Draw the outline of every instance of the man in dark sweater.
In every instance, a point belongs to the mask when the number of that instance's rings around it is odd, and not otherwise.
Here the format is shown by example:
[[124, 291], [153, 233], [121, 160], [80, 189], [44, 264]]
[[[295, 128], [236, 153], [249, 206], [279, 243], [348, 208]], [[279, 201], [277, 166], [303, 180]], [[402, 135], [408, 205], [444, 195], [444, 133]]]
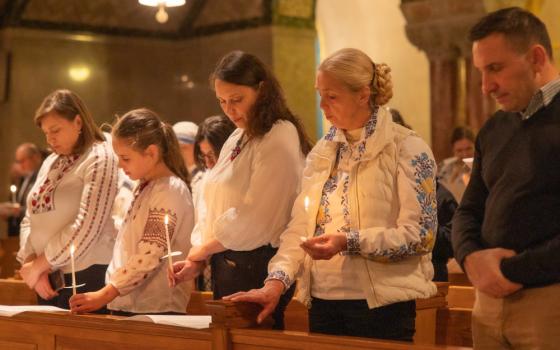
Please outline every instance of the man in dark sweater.
[[549, 349], [560, 347], [560, 334], [558, 327], [560, 320], [560, 75], [553, 62], [551, 43], [545, 25], [534, 15], [518, 8], [508, 8], [491, 13], [482, 19], [471, 29], [470, 38], [473, 43], [473, 64], [482, 74], [482, 91], [491, 96], [503, 107], [481, 128], [476, 142], [474, 164], [470, 181], [453, 221], [453, 245], [457, 261], [461, 264], [477, 291], [472, 321], [474, 347], [480, 349], [511, 349], [522, 348]]

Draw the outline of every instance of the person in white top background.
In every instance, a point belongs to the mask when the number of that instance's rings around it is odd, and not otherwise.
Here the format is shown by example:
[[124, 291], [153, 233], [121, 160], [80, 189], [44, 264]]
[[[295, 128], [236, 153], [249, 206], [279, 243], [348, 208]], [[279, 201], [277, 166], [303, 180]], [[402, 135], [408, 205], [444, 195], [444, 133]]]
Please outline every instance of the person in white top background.
[[333, 126], [308, 155], [302, 181], [302, 190], [295, 202], [289, 227], [282, 234], [279, 250], [269, 265], [269, 275], [262, 289], [235, 294], [225, 299], [257, 302], [265, 306], [258, 318], [259, 323], [274, 309], [280, 297], [299, 276], [297, 298], [309, 307], [309, 324], [311, 332], [411, 341], [415, 331], [415, 298], [429, 298], [437, 292], [432, 282], [433, 270], [429, 254], [433, 246], [437, 227], [435, 178], [436, 167], [432, 152], [423, 140], [412, 131], [393, 122], [390, 113], [383, 107], [392, 97], [390, 69], [387, 65], [373, 62], [366, 54], [356, 49], [343, 49], [334, 53], [320, 64], [315, 84], [321, 98], [320, 107]]
[[[169, 277], [176, 281], [191, 279], [199, 273], [207, 259], [211, 258], [214, 299], [219, 299], [231, 293], [261, 287], [267, 272], [267, 264], [276, 251], [279, 243], [279, 236], [289, 221], [291, 208], [299, 190], [305, 154], [312, 148], [301, 122], [288, 108], [279, 83], [266, 66], [256, 56], [235, 50], [227, 54], [221, 59], [211, 77], [216, 96], [224, 112], [238, 128], [225, 143], [216, 164], [206, 177], [203, 190], [206, 210], [202, 231], [202, 244], [193, 247], [187, 260], [174, 264], [174, 273]], [[292, 295], [287, 292], [273, 315], [276, 328], [283, 328], [283, 312]]]
[[195, 142], [195, 138], [198, 131], [198, 125], [189, 121], [183, 121], [173, 124], [173, 130], [178, 140], [181, 152], [183, 158], [189, 174], [189, 182], [192, 190], [200, 180], [202, 175], [202, 169], [199, 165], [194, 154]]
[[118, 235], [110, 265], [107, 271], [107, 284], [98, 291], [81, 294], [72, 297], [69, 302], [73, 312], [90, 312], [100, 308], [107, 304], [113, 314], [122, 315], [157, 313], [185, 313], [193, 284], [184, 284], [171, 290], [167, 286], [168, 258], [160, 259], [167, 254], [167, 236], [169, 237], [171, 250], [188, 253], [190, 246], [190, 234], [193, 228], [194, 212], [190, 193], [187, 185], [188, 173], [180, 151], [179, 144], [171, 126], [161, 121], [155, 113], [147, 109], [137, 109], [128, 112], [115, 123], [112, 133], [113, 148], [119, 159], [119, 165], [132, 180], [140, 180], [134, 192], [134, 198]]
[[16, 257], [23, 265], [19, 271], [27, 285], [39, 294], [39, 304], [48, 304], [69, 309], [68, 301], [73, 289], [54, 290], [49, 280], [49, 273], [64, 273], [65, 285], [71, 285], [71, 246], [74, 250], [77, 284], [86, 283], [79, 291], [95, 290], [103, 286], [106, 269], [111, 257], [115, 232], [110, 210], [117, 191], [117, 159], [99, 128], [95, 124], [87, 108], [79, 96], [68, 90], [57, 90], [46, 97], [35, 114], [35, 123], [42, 129], [53, 152], [43, 163], [28, 197], [26, 213], [21, 225], [21, 247]]
[[[194, 151], [196, 161], [203, 175], [199, 183], [192, 187], [193, 198], [193, 202], [195, 206], [195, 227], [191, 235], [191, 241], [193, 245], [201, 245], [201, 235], [200, 228], [204, 227], [204, 223], [196, 224], [199, 217], [204, 218], [205, 205], [203, 199], [203, 194], [200, 193], [204, 183], [204, 179], [208, 171], [215, 166], [222, 148], [225, 142], [237, 127], [229, 118], [219, 115], [206, 118], [200, 125], [195, 138]], [[210, 266], [206, 266], [203, 271], [197, 279], [197, 289], [203, 291], [211, 291], [211, 271]]]

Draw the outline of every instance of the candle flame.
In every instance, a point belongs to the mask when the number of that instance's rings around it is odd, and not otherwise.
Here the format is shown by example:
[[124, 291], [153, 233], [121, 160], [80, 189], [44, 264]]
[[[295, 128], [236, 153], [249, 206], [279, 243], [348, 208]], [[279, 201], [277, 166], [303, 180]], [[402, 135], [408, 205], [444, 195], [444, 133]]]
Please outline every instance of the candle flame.
[[17, 191], [17, 187], [15, 185], [11, 185], [10, 187], [10, 191], [13, 193], [15, 193]]
[[305, 210], [308, 210], [309, 204], [309, 198], [307, 195], [304, 199], [304, 204]]
[[165, 225], [168, 225], [169, 219], [168, 220], [168, 215], [166, 214], [164, 218], [164, 221]]
[[70, 247], [70, 253], [73, 257], [75, 251], [75, 247], [73, 243], [72, 243]]

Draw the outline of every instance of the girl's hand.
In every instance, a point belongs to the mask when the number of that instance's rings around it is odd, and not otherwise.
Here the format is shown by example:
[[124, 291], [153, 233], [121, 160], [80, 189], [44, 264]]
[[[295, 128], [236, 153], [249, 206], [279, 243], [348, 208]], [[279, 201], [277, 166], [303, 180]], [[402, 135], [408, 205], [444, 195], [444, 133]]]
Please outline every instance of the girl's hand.
[[313, 260], [329, 260], [336, 254], [347, 249], [347, 239], [345, 234], [340, 232], [330, 234], [324, 234], [320, 236], [309, 238], [299, 245], [308, 253]]
[[70, 298], [69, 302], [72, 313], [88, 312], [92, 312], [101, 308], [116, 298], [119, 294], [118, 290], [110, 283], [103, 288], [97, 291], [80, 294], [75, 295]]
[[37, 293], [41, 298], [45, 300], [49, 300], [59, 295], [58, 294], [57, 292], [53, 290], [48, 279], [48, 272], [43, 272], [40, 276], [34, 288]]
[[173, 265], [173, 272], [168, 268], [168, 281], [170, 287], [174, 287], [179, 283], [191, 280], [199, 276], [205, 265], [205, 263], [201, 261], [192, 261], [186, 258], [186, 260], [175, 262]]

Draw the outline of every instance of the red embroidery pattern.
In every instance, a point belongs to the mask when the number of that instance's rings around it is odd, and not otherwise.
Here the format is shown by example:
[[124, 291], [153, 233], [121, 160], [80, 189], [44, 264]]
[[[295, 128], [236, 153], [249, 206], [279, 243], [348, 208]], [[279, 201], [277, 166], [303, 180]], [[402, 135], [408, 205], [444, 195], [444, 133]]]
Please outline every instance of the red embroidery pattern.
[[170, 240], [171, 240], [175, 231], [177, 222], [177, 214], [170, 209], [156, 208], [150, 208], [147, 221], [141, 241], [158, 244], [157, 245], [166, 249], [167, 247], [164, 218], [166, 214], [169, 216], [169, 222], [168, 227]]
[[136, 205], [138, 197], [139, 197], [143, 190], [147, 187], [150, 182], [146, 181], [147, 182], [142, 182], [136, 186], [136, 187], [133, 192], [133, 198], [130, 204], [124, 219], [123, 225], [128, 222], [131, 217], [132, 211], [136, 209], [134, 209]]
[[[117, 190], [116, 182], [117, 168], [116, 158], [111, 156], [106, 145], [100, 149], [94, 146], [95, 158], [92, 174], [85, 179], [86, 182], [93, 182], [95, 185], [90, 186], [86, 195], [85, 206], [82, 202], [82, 207], [76, 223], [76, 227], [71, 238], [59, 253], [54, 258], [55, 261], [62, 257], [66, 251], [69, 251], [70, 244], [78, 240], [76, 248], [78, 252], [76, 257], [79, 258], [84, 254], [86, 254], [90, 246], [97, 241], [96, 239], [103, 229], [105, 221], [109, 214], [112, 207], [113, 200]], [[67, 264], [70, 258], [69, 254], [57, 264], [63, 265]], [[87, 227], [79, 241], [78, 238], [84, 229], [84, 222]], [[99, 154], [101, 150], [103, 152], [101, 156]], [[103, 168], [99, 169], [100, 164]]]
[[54, 202], [54, 193], [58, 185], [64, 176], [74, 165], [80, 156], [78, 153], [74, 155], [66, 156], [59, 156], [52, 165], [43, 183], [35, 192], [31, 193], [31, 211], [33, 214], [37, 214], [51, 211], [55, 209]]

